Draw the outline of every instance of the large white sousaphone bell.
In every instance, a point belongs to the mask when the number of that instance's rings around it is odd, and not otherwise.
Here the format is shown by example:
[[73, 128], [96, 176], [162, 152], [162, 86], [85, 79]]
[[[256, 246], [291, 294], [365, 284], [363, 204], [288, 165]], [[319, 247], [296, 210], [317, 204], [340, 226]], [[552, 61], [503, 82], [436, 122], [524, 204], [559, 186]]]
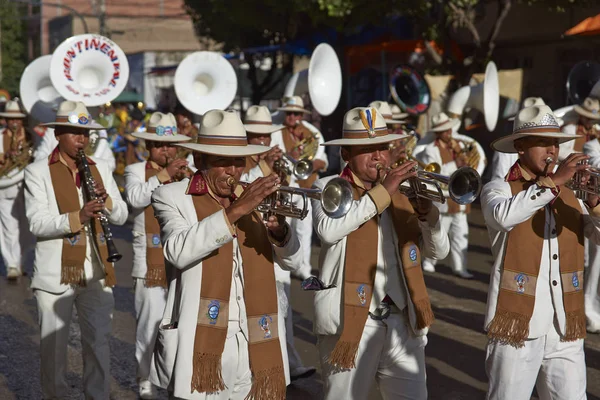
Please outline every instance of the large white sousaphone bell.
[[457, 90], [451, 97], [448, 102], [447, 111], [452, 114], [456, 118], [461, 118], [465, 110], [469, 108], [474, 108], [483, 113], [487, 129], [491, 132], [495, 129], [497, 123], [499, 112], [499, 85], [497, 68], [494, 62], [489, 62], [486, 67], [485, 76], [484, 80], [481, 84], [464, 86]]
[[231, 104], [235, 97], [237, 90], [237, 79], [235, 71], [231, 63], [218, 53], [206, 51], [200, 51], [189, 54], [179, 65], [175, 73], [174, 82], [174, 88], [177, 98], [186, 109], [195, 114], [202, 115], [208, 111], [214, 109], [224, 110]]
[[20, 84], [20, 93], [22, 103], [28, 114], [32, 115], [36, 120], [42, 123], [47, 123], [55, 121], [56, 111], [59, 105], [64, 99], [55, 88], [52, 83], [50, 76], [50, 67], [52, 55], [46, 55], [38, 58], [31, 62], [25, 69], [21, 77]]
[[68, 100], [82, 102], [89, 107], [99, 106], [115, 99], [125, 89], [129, 75], [129, 67], [127, 58], [121, 48], [113, 41], [103, 36], [95, 34], [84, 34], [71, 37], [62, 42], [53, 53], [50, 65], [50, 77], [53, 85], [60, 95]]
[[340, 100], [342, 91], [342, 76], [340, 63], [335, 51], [329, 44], [321, 43], [315, 49], [311, 56], [309, 68], [295, 73], [290, 79], [286, 85], [284, 92], [284, 97], [290, 97], [296, 95], [300, 96], [307, 93], [310, 95], [311, 103], [319, 114], [323, 116], [328, 116], [334, 112]]

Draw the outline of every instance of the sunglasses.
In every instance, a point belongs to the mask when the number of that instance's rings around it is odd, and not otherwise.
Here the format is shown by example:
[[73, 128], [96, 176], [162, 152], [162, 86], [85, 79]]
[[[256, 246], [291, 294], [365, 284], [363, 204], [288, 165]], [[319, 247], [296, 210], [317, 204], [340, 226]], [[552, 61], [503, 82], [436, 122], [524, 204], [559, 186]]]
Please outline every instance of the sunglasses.
[[286, 115], [288, 116], [292, 115], [290, 116], [300, 116], [303, 114], [300, 112], [287, 112]]

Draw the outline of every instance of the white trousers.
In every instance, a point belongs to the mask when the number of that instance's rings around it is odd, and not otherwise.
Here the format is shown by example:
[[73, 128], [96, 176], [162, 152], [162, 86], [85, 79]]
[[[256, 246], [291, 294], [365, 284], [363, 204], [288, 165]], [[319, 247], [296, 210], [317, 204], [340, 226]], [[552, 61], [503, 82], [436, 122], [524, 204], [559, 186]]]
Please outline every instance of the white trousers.
[[[448, 233], [450, 244], [450, 261], [451, 267], [455, 272], [466, 271], [467, 267], [467, 256], [469, 229], [468, 225], [467, 214], [463, 212], [461, 212], [454, 214], [440, 214], [440, 223], [443, 229]], [[426, 258], [425, 261], [435, 265], [438, 260]]]
[[[210, 400], [244, 400], [250, 391], [252, 382], [252, 376], [249, 363], [248, 343], [243, 333], [240, 330], [238, 333], [227, 338], [222, 356], [222, 376], [226, 387], [224, 391], [219, 392], [215, 394], [205, 394], [205, 399]], [[181, 399], [170, 394], [170, 399]], [[195, 391], [194, 396], [199, 395]]]
[[28, 229], [28, 224], [25, 212], [23, 188], [18, 193], [16, 197], [6, 198], [0, 197], [0, 249], [4, 263], [7, 268], [17, 268], [21, 271], [25, 258], [25, 254], [31, 247], [33, 241], [32, 236]]
[[588, 247], [589, 251], [589, 264], [585, 271], [584, 287], [585, 305], [585, 312], [588, 320], [598, 326], [600, 326], [600, 295], [598, 291], [600, 276], [600, 246], [594, 244], [590, 242]]
[[286, 300], [287, 309], [287, 313], [285, 313], [286, 339], [286, 344], [288, 355], [288, 360], [290, 372], [297, 368], [302, 367], [303, 363], [295, 347], [293, 325], [293, 311], [291, 305], [291, 275], [289, 271], [285, 271], [280, 268], [276, 268], [276, 280], [282, 284], [287, 301]]
[[137, 371], [137, 377], [141, 380], [146, 380], [150, 377], [151, 359], [158, 332], [158, 328], [163, 314], [166, 302], [167, 290], [161, 287], [153, 287], [149, 288], [145, 286], [145, 279], [141, 278], [134, 278], [135, 303], [136, 321], [137, 325], [136, 330], [136, 349], [135, 353], [138, 366]]
[[586, 399], [586, 369], [584, 351], [584, 343], [582, 339], [572, 342], [561, 342], [556, 329], [552, 328], [548, 334], [539, 338], [525, 341], [525, 346], [521, 348], [489, 342], [486, 351], [486, 371], [489, 381], [487, 400], [529, 400], [535, 384], [540, 400], [579, 400]]
[[67, 397], [69, 389], [66, 381], [67, 363], [67, 350], [73, 305], [76, 307], [81, 333], [83, 364], [83, 386], [86, 399], [107, 400], [110, 394], [110, 365], [109, 338], [111, 331], [112, 314], [114, 306], [114, 300], [111, 288], [106, 288], [98, 281], [76, 289], [71, 288], [61, 294], [55, 294], [39, 290], [34, 291], [38, 307], [38, 316], [41, 333], [41, 377], [42, 391], [44, 399], [63, 399]]
[[389, 318], [383, 321], [375, 321], [368, 317], [360, 342], [356, 360], [356, 368], [348, 370], [342, 370], [332, 367], [327, 361], [339, 338], [337, 335], [318, 337], [318, 345], [324, 380], [324, 400], [363, 400], [368, 398], [372, 382], [376, 381], [383, 399], [427, 399], [426, 375], [424, 349], [427, 342], [427, 336], [414, 336], [408, 325], [408, 320], [404, 313], [392, 313]]
[[309, 200], [308, 207], [308, 215], [302, 220], [294, 217], [291, 222], [291, 226], [295, 231], [298, 237], [303, 255], [303, 265], [293, 274], [303, 279], [308, 278], [311, 274], [312, 267], [311, 266], [311, 258], [312, 240], [313, 228], [312, 207]]

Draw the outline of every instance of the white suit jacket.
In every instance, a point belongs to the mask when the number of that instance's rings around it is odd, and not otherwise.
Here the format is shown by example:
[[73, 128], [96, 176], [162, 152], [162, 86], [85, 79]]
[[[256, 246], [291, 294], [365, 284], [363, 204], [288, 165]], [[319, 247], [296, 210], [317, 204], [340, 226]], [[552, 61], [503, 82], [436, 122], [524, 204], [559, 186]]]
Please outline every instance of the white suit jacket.
[[[232, 236], [225, 213], [221, 210], [198, 222], [192, 196], [186, 194], [189, 178], [182, 181], [159, 187], [152, 195], [152, 203], [161, 227], [161, 236], [166, 261], [181, 271], [180, 300], [178, 306], [179, 310], [177, 352], [173, 374], [175, 396], [188, 399], [205, 399], [207, 394], [195, 392], [190, 395], [195, 333], [199, 309], [200, 293], [202, 282], [202, 260], [216, 249], [231, 241], [237, 242], [237, 237]], [[288, 229], [290, 237], [285, 247], [273, 246], [274, 256], [280, 266], [291, 270], [301, 264], [301, 253], [299, 243], [292, 229]], [[287, 382], [289, 383], [289, 372], [284, 322], [284, 318], [278, 318], [279, 338]], [[173, 304], [174, 290], [169, 290], [167, 304]], [[247, 331], [247, 318], [242, 317], [242, 330]], [[172, 309], [165, 309], [165, 315], [170, 315]], [[281, 303], [278, 298], [278, 311], [282, 316], [280, 307]], [[224, 358], [231, 355], [223, 354]]]
[[[320, 201], [312, 200], [313, 218], [314, 227], [321, 240], [322, 245], [319, 259], [320, 279], [327, 285], [335, 284], [335, 287], [315, 292], [314, 302], [315, 310], [315, 321], [314, 332], [319, 335], [333, 335], [340, 334], [343, 326], [342, 316], [343, 312], [344, 272], [347, 236], [358, 228], [365, 222], [376, 216], [382, 204], [376, 204], [373, 198], [390, 200], [389, 195], [383, 186], [377, 186], [369, 192], [378, 191], [373, 196], [365, 195], [359, 200], [353, 200], [349, 211], [344, 217], [336, 219], [330, 218], [324, 213]], [[444, 259], [448, 253], [449, 249], [448, 236], [441, 226], [437, 209], [432, 206], [432, 211], [427, 217], [427, 222], [418, 221], [422, 232], [422, 240], [420, 246], [422, 258]], [[406, 302], [411, 326], [416, 335], [426, 334], [427, 330], [417, 330], [415, 310], [410, 298], [406, 295]], [[397, 238], [394, 231], [391, 238], [381, 234], [381, 221], [378, 221], [379, 229], [378, 253], [383, 255], [383, 240], [392, 240], [397, 244]], [[404, 293], [409, 293], [404, 277], [401, 258], [395, 245], [397, 264], [401, 272], [399, 276], [404, 289]], [[378, 278], [384, 268], [385, 260], [378, 258], [375, 282], [385, 282]], [[328, 181], [336, 176], [332, 176], [317, 180], [313, 186], [320, 189], [324, 188]], [[383, 213], [389, 212], [386, 208]]]
[[494, 157], [492, 163], [492, 169], [491, 180], [498, 179], [503, 180], [506, 176], [511, 168], [515, 163], [518, 159], [518, 153], [505, 153], [494, 151]]
[[[443, 165], [439, 148], [434, 140], [425, 147], [425, 149], [416, 157], [423, 163], [428, 164], [433, 162], [438, 163], [441, 167], [441, 175], [450, 176], [458, 169], [455, 160]], [[477, 167], [475, 168], [480, 175], [482, 175], [487, 163], [486, 157], [482, 147], [478, 142], [467, 136], [453, 132], [452, 137], [459, 140], [463, 140], [469, 142], [473, 141], [480, 155], [480, 160]], [[448, 206], [447, 202], [442, 204], [443, 203], [433, 202], [443, 214], [448, 212]], [[466, 210], [466, 206], [460, 204], [460, 210], [462, 211]], [[464, 148], [464, 143], [459, 142], [460, 146]], [[448, 192], [444, 189], [444, 195], [447, 196]]]
[[[68, 214], [60, 214], [51, 179], [50, 171], [47, 158], [28, 165], [25, 171], [25, 198], [26, 212], [30, 230], [37, 238], [34, 269], [31, 287], [53, 293], [62, 293], [68, 289], [69, 285], [60, 284], [62, 247], [64, 237], [72, 233]], [[128, 215], [126, 203], [122, 199], [117, 186], [107, 165], [100, 161], [94, 159], [108, 194], [112, 200], [112, 211], [106, 210], [109, 222], [115, 225], [121, 225], [125, 223]], [[79, 198], [80, 207], [84, 205], [83, 199], [80, 189]], [[83, 229], [88, 229], [86, 225]]]
[[146, 257], [147, 242], [146, 237], [144, 208], [151, 204], [151, 196], [155, 189], [162, 185], [157, 176], [153, 176], [147, 182], [145, 179], [146, 175], [146, 167], [147, 161], [136, 163], [126, 167], [124, 176], [125, 178], [125, 185], [126, 201], [132, 208], [132, 214], [134, 218], [133, 227], [133, 247], [134, 253], [132, 277], [137, 278], [145, 278], [147, 270]]
[[584, 154], [591, 156], [589, 160], [590, 165], [596, 167], [600, 167], [600, 143], [597, 138], [584, 144], [583, 150]]
[[[18, 171], [15, 168], [8, 176], [0, 178], [0, 198], [13, 199], [17, 197], [19, 192], [22, 187], [22, 182], [24, 178], [24, 170]], [[3, 142], [4, 141], [0, 140], [0, 154], [2, 154], [6, 151], [3, 147]], [[0, 139], [4, 133], [4, 129], [0, 129]]]
[[[502, 276], [504, 254], [509, 232], [517, 225], [529, 219], [539, 210], [547, 206], [555, 197], [551, 190], [534, 185], [527, 189], [513, 196], [508, 182], [497, 179], [485, 184], [481, 196], [481, 203], [492, 247], [492, 253], [495, 260], [490, 276], [490, 286], [488, 292], [487, 310], [485, 320], [485, 328], [491, 322], [495, 314]], [[534, 310], [529, 327], [529, 338], [536, 338], [547, 334], [553, 325], [554, 315], [558, 323], [559, 333], [565, 335], [565, 313], [563, 304], [562, 281], [559, 266], [560, 259], [554, 260], [551, 256], [571, 249], [558, 249], [558, 240], [555, 229], [555, 219], [546, 207], [546, 218], [545, 235], [540, 265], [540, 270], [537, 280]], [[591, 216], [586, 205], [579, 201], [584, 219], [584, 235], [596, 244], [600, 244], [600, 207], [596, 207]]]

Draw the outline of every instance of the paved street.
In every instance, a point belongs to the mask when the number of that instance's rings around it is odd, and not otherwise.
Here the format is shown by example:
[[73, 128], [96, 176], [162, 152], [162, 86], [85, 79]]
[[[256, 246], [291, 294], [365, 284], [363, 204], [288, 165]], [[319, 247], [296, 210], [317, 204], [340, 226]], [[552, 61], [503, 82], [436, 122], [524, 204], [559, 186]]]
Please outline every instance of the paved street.
[[[468, 281], [454, 277], [447, 266], [441, 263], [434, 274], [426, 274], [426, 281], [437, 319], [428, 336], [429, 342], [426, 348], [429, 399], [483, 399], [487, 387], [484, 363], [486, 338], [482, 331], [489, 273], [492, 263], [487, 234], [481, 214], [477, 208], [470, 216], [471, 232], [469, 255], [469, 267], [476, 279]], [[0, 278], [0, 399], [41, 399], [39, 375], [39, 336], [35, 301], [29, 288], [29, 278], [23, 277], [18, 284], [8, 284], [4, 278]], [[137, 393], [134, 352], [135, 326], [131, 272], [131, 239], [126, 227], [117, 230], [119, 250], [125, 255], [117, 265], [119, 285], [114, 289], [115, 306], [111, 343], [112, 399], [135, 399]], [[312, 333], [312, 293], [301, 291], [299, 281], [293, 281], [292, 297], [296, 343], [305, 364], [319, 367], [315, 337]], [[586, 342], [586, 351], [588, 371], [588, 399], [600, 399], [600, 337], [592, 334]], [[82, 362], [80, 354], [79, 327], [76, 323], [71, 326], [71, 338], [68, 351], [69, 367], [68, 379], [73, 388], [73, 399], [81, 399]], [[322, 384], [318, 373], [315, 377], [294, 383], [288, 390], [288, 399], [319, 399], [322, 395]], [[313, 266], [317, 267], [318, 247], [314, 247]], [[371, 399], [381, 399], [373, 389]], [[163, 391], [161, 399], [168, 398]], [[2, 267], [1, 276], [6, 275]]]

